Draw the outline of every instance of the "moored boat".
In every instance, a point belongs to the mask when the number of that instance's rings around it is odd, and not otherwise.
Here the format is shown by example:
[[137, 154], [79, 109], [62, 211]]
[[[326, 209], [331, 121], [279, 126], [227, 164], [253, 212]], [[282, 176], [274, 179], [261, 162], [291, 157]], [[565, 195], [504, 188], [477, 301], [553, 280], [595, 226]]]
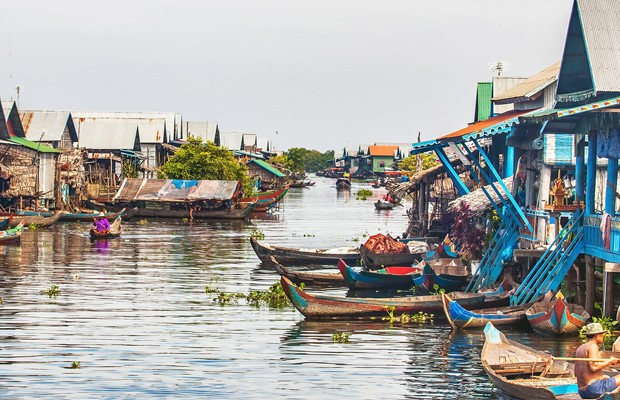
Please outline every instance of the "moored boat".
[[1, 219], [0, 220], [0, 230], [5, 230], [9, 227], [13, 217], [12, 216], [8, 216]]
[[290, 183], [290, 188], [303, 188], [313, 186], [315, 185], [315, 182], [311, 181], [297, 181], [297, 180]]
[[532, 329], [537, 332], [547, 334], [553, 334], [557, 335], [578, 333], [581, 328], [585, 325], [590, 316], [582, 306], [565, 302], [563, 295], [559, 291], [554, 301], [533, 304], [526, 312], [527, 319]]
[[410, 266], [415, 262], [421, 260], [421, 254], [403, 253], [376, 253], [368, 249], [365, 245], [360, 245], [359, 250], [360, 254], [363, 259], [366, 266], [370, 269], [375, 269], [380, 268], [383, 266]]
[[[571, 365], [567, 362], [552, 360], [551, 355], [531, 348], [520, 343], [507, 339], [503, 333], [496, 329], [492, 323], [488, 322], [484, 330], [485, 342], [482, 350], [481, 359], [483, 368], [494, 385], [500, 390], [513, 398], [528, 400], [537, 400], [563, 398], [579, 399], [577, 383]], [[558, 396], [571, 396], [575, 395], [578, 397], [555, 397]]]
[[110, 230], [106, 232], [101, 232], [97, 230], [92, 226], [89, 232], [92, 239], [104, 239], [115, 238], [120, 236], [122, 232], [121, 222], [121, 218], [120, 216], [115, 219], [113, 223], [110, 227]]
[[286, 185], [285, 187], [279, 190], [267, 192], [260, 192], [253, 196], [240, 199], [238, 203], [247, 204], [255, 203], [253, 211], [256, 212], [263, 212], [267, 211], [275, 206], [287, 193], [289, 189], [289, 185]]
[[[441, 295], [435, 295], [388, 298], [354, 298], [324, 295], [311, 295], [297, 287], [286, 277], [281, 277], [281, 284], [287, 296], [300, 313], [308, 319], [376, 318], [386, 315], [386, 309], [393, 307], [394, 314], [426, 312], [431, 313], [441, 312], [442, 308]], [[485, 295], [469, 293], [455, 292], [449, 295], [464, 306], [472, 308], [483, 303]]]
[[287, 277], [292, 282], [299, 286], [302, 283], [307, 286], [346, 286], [346, 282], [340, 273], [317, 272], [311, 271], [299, 271], [288, 268], [277, 262], [277, 261], [273, 256], [271, 261], [279, 275]]
[[351, 181], [347, 178], [338, 178], [336, 181], [336, 188], [339, 190], [343, 190], [350, 189], [351, 185]]
[[443, 305], [444, 314], [451, 326], [455, 329], [475, 328], [484, 327], [488, 322], [492, 322], [496, 325], [511, 325], [525, 323], [526, 319], [525, 312], [532, 304], [528, 304], [517, 306], [493, 308], [478, 310], [466, 310], [444, 293], [441, 293]]
[[360, 260], [361, 256], [356, 248], [317, 249], [292, 248], [277, 246], [272, 246], [262, 240], [251, 237], [250, 242], [255, 252], [261, 261], [266, 262], [270, 262], [270, 256], [272, 256], [281, 263], [295, 263], [318, 264], [335, 264], [341, 259], [354, 262]]
[[21, 238], [23, 230], [23, 225], [21, 221], [16, 227], [9, 229], [0, 231], [0, 244], [8, 244], [18, 242]]
[[424, 281], [421, 268], [397, 266], [389, 267], [374, 271], [357, 271], [342, 260], [339, 260], [338, 265], [339, 270], [348, 287], [353, 290], [360, 289], [409, 289], [415, 286], [422, 285]]
[[233, 219], [237, 220], [244, 219], [249, 219], [256, 205], [254, 202], [249, 204], [237, 204], [228, 209], [214, 210], [202, 209], [198, 210], [182, 209], [162, 208], [158, 207], [154, 208], [144, 207], [137, 207], [133, 210], [135, 217], [162, 218], [177, 218], [200, 219]]
[[[60, 221], [82, 222], [84, 221], [91, 222], [92, 218], [99, 215], [100, 211], [92, 210], [80, 210], [80, 212], [74, 213], [63, 211], [57, 212], [57, 213], [46, 211], [17, 210], [17, 215], [22, 216], [52, 217], [57, 214], [60, 214]], [[116, 212], [107, 212], [103, 214], [108, 220], [112, 221], [125, 213], [126, 209], [124, 208]]]
[[43, 228], [48, 227], [58, 222], [61, 218], [61, 213], [59, 212], [50, 217], [38, 216], [26, 216], [18, 215], [14, 216], [9, 225], [13, 228], [23, 222], [23, 225], [26, 226], [34, 225], [39, 228]]

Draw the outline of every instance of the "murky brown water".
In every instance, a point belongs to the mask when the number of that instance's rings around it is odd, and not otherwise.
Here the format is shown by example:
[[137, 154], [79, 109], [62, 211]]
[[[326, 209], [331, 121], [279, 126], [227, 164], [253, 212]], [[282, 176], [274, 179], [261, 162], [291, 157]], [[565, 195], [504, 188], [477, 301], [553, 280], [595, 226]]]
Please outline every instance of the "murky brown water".
[[[291, 190], [275, 214], [245, 222], [213, 222], [149, 221], [144, 225], [134, 221], [125, 223], [123, 237], [107, 242], [91, 242], [87, 236], [88, 224], [60, 224], [49, 229], [25, 232], [20, 246], [0, 246], [0, 386], [0, 398], [133, 398], [137, 397], [280, 398], [386, 398], [467, 399], [496, 398], [496, 393], [480, 366], [481, 332], [453, 334], [444, 323], [391, 327], [388, 323], [308, 322], [293, 308], [278, 310], [250, 307], [243, 299], [236, 305], [218, 306], [204, 288], [214, 279], [220, 279], [216, 286], [228, 293], [267, 289], [279, 276], [256, 258], [247, 240], [252, 229], [261, 229], [269, 242], [307, 247], [348, 246], [378, 231], [399, 234], [406, 228], [405, 208], [378, 212], [369, 201], [355, 200], [355, 192], [367, 184], [354, 184], [351, 194], [337, 193], [332, 180], [319, 178], [316, 187]], [[569, 355], [576, 343], [573, 339], [561, 342], [516, 330], [508, 335], [557, 355]], [[332, 333], [351, 332], [350, 344], [333, 343]], [[52, 285], [59, 285], [59, 296], [50, 298], [42, 292]], [[80, 362], [81, 369], [68, 369], [74, 361]]]

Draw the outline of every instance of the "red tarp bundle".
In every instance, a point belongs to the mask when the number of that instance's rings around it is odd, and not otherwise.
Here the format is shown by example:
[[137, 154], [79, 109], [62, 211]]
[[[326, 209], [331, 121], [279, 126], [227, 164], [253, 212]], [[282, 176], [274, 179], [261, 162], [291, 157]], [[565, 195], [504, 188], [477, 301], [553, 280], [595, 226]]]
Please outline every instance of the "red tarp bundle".
[[398, 241], [387, 235], [379, 234], [375, 234], [377, 235], [370, 236], [368, 240], [363, 244], [368, 250], [378, 254], [390, 253], [391, 254], [410, 253], [407, 245]]

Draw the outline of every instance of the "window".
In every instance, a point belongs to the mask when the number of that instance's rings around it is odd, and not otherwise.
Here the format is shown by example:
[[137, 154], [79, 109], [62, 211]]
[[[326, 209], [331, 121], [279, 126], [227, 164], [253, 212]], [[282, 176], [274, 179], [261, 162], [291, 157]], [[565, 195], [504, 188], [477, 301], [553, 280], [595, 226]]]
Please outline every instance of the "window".
[[385, 168], [385, 161], [380, 161], [379, 163], [379, 167], [384, 168]]

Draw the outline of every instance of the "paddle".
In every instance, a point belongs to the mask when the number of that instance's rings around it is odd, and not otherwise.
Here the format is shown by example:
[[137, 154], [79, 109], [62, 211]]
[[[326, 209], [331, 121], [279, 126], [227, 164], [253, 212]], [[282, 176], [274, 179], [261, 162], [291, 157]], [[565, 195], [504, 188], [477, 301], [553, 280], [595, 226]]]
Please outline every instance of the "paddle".
[[[569, 361], [583, 361], [602, 362], [606, 362], [611, 360], [612, 359], [608, 359], [600, 358], [601, 359], [589, 358], [569, 357], [556, 357], [552, 356], [553, 361], [554, 360]], [[619, 361], [620, 363], [620, 358]]]

